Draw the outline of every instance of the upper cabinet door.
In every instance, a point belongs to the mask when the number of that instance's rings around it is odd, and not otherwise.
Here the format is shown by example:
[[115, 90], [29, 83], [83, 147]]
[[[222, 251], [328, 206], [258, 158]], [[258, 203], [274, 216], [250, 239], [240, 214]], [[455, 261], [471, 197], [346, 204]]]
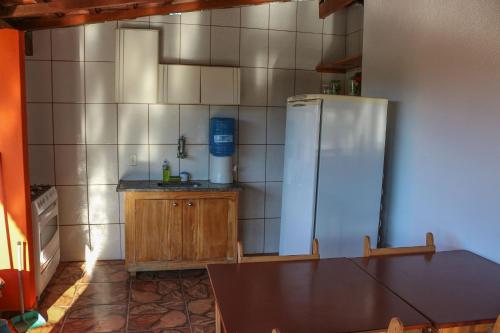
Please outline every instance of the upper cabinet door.
[[[159, 35], [159, 30], [137, 29], [117, 29], [116, 75], [116, 98], [118, 103], [157, 103], [158, 87], [158, 69], [159, 57], [158, 55]], [[98, 81], [93, 84], [99, 84]]]
[[238, 105], [240, 102], [240, 72], [239, 68], [225, 67], [201, 67], [201, 104], [233, 105]]
[[168, 65], [167, 84], [167, 99], [169, 104], [200, 104], [200, 66], [182, 65]]

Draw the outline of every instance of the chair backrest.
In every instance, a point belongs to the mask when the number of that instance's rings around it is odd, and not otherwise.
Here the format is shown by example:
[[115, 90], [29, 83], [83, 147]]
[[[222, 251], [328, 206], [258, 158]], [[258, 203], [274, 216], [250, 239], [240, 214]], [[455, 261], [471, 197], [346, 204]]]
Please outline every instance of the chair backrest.
[[399, 318], [395, 317], [393, 317], [390, 321], [387, 331], [387, 333], [403, 333], [404, 329], [404, 327], [402, 322]]
[[364, 236], [364, 257], [379, 256], [387, 255], [416, 254], [435, 253], [436, 249], [435, 248], [433, 234], [429, 232], [426, 235], [426, 245], [424, 246], [405, 247], [391, 248], [371, 248], [371, 244], [369, 236]]
[[244, 256], [243, 251], [243, 244], [240, 242], [238, 242], [237, 247], [237, 262], [240, 263], [265, 262], [282, 261], [288, 261], [311, 260], [315, 260], [320, 259], [319, 250], [319, 243], [317, 239], [314, 239], [312, 245], [313, 250], [311, 255], [291, 255], [281, 256], [277, 255], [261, 256]]
[[274, 329], [273, 328], [272, 333], [280, 333], [279, 329]]
[[495, 333], [500, 333], [500, 315], [498, 316], [493, 328], [492, 332]]

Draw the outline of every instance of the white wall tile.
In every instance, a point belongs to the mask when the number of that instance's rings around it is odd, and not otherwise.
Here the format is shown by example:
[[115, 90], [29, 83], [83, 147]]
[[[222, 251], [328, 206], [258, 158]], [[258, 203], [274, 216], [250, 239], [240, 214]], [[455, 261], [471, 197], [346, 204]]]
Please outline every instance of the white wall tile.
[[208, 145], [186, 145], [187, 158], [180, 160], [180, 172], [187, 172], [191, 175], [191, 179], [206, 180], [208, 179], [209, 161], [209, 150]]
[[266, 144], [266, 107], [240, 107], [239, 116], [239, 144]]
[[87, 192], [87, 186], [57, 186], [59, 217], [59, 225], [67, 225], [88, 224], [88, 215]]
[[60, 226], [60, 245], [61, 261], [85, 261], [87, 252], [88, 254], [90, 249], [89, 236], [89, 229], [88, 225], [84, 225], [66, 226], [62, 225], [64, 226]]
[[239, 28], [225, 27], [211, 27], [211, 65], [239, 66], [239, 52], [240, 48], [239, 41], [239, 34], [240, 30]]
[[265, 180], [265, 169], [266, 147], [265, 145], [240, 145], [238, 151], [238, 180], [242, 182], [259, 182]]
[[237, 124], [238, 116], [238, 106], [226, 106], [210, 105], [210, 118], [215, 117], [226, 117], [235, 119], [235, 120]]
[[259, 29], [248, 29], [242, 28], [241, 31], [240, 63], [241, 66], [252, 67], [267, 67], [268, 63], [268, 31]]
[[119, 223], [119, 213], [118, 194], [116, 191], [116, 185], [88, 185], [89, 197], [89, 224], [100, 224]]
[[197, 25], [181, 24], [181, 63], [186, 64], [210, 64], [210, 27]]
[[116, 224], [112, 224], [108, 225], [90, 225], [90, 238], [92, 247], [92, 251], [94, 258], [98, 260], [108, 260], [120, 258], [121, 254], [120, 226], [121, 225]]
[[86, 138], [87, 144], [117, 144], [117, 104], [86, 104]]
[[243, 252], [246, 254], [251, 254], [262, 253], [264, 249], [264, 219], [253, 219], [249, 220], [239, 220], [239, 238], [243, 245]]
[[51, 145], [29, 145], [28, 149], [29, 151], [29, 170], [30, 184], [48, 184], [52, 185], [55, 184], [54, 171], [54, 147]]
[[75, 185], [86, 184], [86, 149], [84, 145], [55, 145], [55, 159], [56, 181], [56, 185]]
[[85, 62], [85, 98], [87, 103], [115, 103], [115, 64], [111, 62]]
[[295, 70], [272, 69], [268, 69], [268, 106], [282, 106], [286, 105], [287, 98], [294, 95], [294, 90]]
[[[119, 165], [119, 180], [145, 180], [149, 179], [149, 152], [148, 145], [118, 145]], [[135, 157], [136, 161], [136, 165], [130, 165], [132, 157]]]
[[322, 62], [332, 62], [341, 59], [345, 57], [345, 44], [346, 40], [345, 36], [329, 35], [323, 35], [323, 49]]
[[266, 188], [265, 211], [265, 218], [273, 218], [280, 217], [281, 213], [282, 191], [282, 182], [266, 182]]
[[54, 144], [81, 144], [85, 143], [85, 104], [53, 104], [54, 130]]
[[180, 105], [180, 135], [185, 136], [187, 144], [208, 144], [209, 124], [209, 107], [206, 105]]
[[286, 115], [286, 108], [280, 107], [269, 107], [267, 113], [267, 144], [284, 144], [285, 142]]
[[270, 3], [270, 20], [269, 27], [270, 29], [281, 30], [296, 31], [297, 2], [286, 2]]
[[171, 15], [167, 14], [165, 15], [160, 15], [150, 16], [150, 22], [153, 23], [157, 22], [160, 23], [180, 23], [180, 21], [181, 15]]
[[284, 152], [284, 145], [268, 145], [266, 155], [266, 181], [283, 181]]
[[87, 161], [88, 183], [91, 184], [118, 184], [118, 149], [116, 145], [87, 145]]
[[269, 30], [269, 59], [268, 68], [295, 68], [295, 59], [296, 49], [295, 51], [296, 34], [295, 32], [281, 31]]
[[125, 193], [123, 192], [118, 192], [119, 197], [120, 215], [119, 217], [120, 223], [125, 223]]
[[117, 25], [116, 21], [85, 25], [85, 61], [108, 61], [115, 62], [116, 29]]
[[241, 7], [241, 27], [251, 28], [268, 29], [269, 25], [269, 4], [264, 4], [260, 5], [247, 6]]
[[27, 103], [27, 116], [28, 138], [28, 143], [33, 144], [53, 144], [53, 133], [52, 110], [52, 104], [48, 103]]
[[321, 73], [314, 71], [310, 71], [296, 70], [295, 87], [295, 95], [304, 94], [315, 94], [320, 93], [321, 87]]
[[51, 61], [25, 61], [26, 79], [26, 102], [52, 102], [52, 76]]
[[347, 15], [345, 9], [342, 10], [330, 15], [324, 19], [323, 32], [325, 34], [346, 35], [346, 21]]
[[243, 190], [240, 194], [239, 206], [239, 218], [263, 218], [264, 216], [265, 187], [265, 182], [259, 183], [242, 183]]
[[179, 63], [180, 54], [181, 38], [181, 33], [180, 24], [151, 23], [151, 28], [160, 30], [160, 46], [159, 44], [160, 50], [159, 59], [160, 63]]
[[241, 78], [241, 97], [241, 105], [262, 106], [267, 105], [267, 86], [268, 80], [267, 76], [268, 72], [266, 68], [241, 68], [240, 72]]
[[265, 234], [264, 253], [275, 253], [279, 252], [280, 227], [280, 221], [279, 217], [274, 219], [265, 219]]
[[361, 5], [355, 4], [357, 5], [349, 6], [347, 9], [347, 18], [346, 33], [349, 34], [353, 32], [358, 31], [363, 29], [363, 25], [364, 7]]
[[212, 10], [211, 19], [211, 24], [217, 26], [223, 26], [240, 27], [240, 7], [235, 8], [231, 8], [219, 9]]
[[322, 33], [323, 25], [323, 20], [319, 18], [319, 14], [318, 1], [302, 1], [298, 2], [297, 15], [297, 31], [303, 32], [318, 33]]
[[118, 104], [118, 144], [148, 144], [148, 104]]
[[84, 26], [74, 26], [76, 27], [61, 28], [52, 30], [52, 60], [82, 61], [84, 60]]
[[179, 160], [177, 157], [177, 145], [149, 145], [149, 152], [150, 156], [149, 167], [150, 168], [149, 172], [151, 180], [162, 180], [163, 176], [162, 168], [164, 160], [167, 160], [169, 163], [171, 174], [175, 176], [179, 174]]
[[36, 31], [32, 31], [32, 44], [33, 56], [26, 56], [26, 60], [51, 60], [51, 30], [38, 30]]
[[179, 105], [149, 105], [149, 144], [176, 144], [179, 137]]
[[54, 102], [67, 103], [84, 103], [84, 62], [63, 62], [53, 61], [53, 97]]
[[148, 21], [140, 21], [128, 20], [124, 20], [122, 21], [118, 21], [117, 24], [118, 24], [118, 28], [122, 28], [141, 29], [149, 29], [150, 25], [150, 22]]
[[184, 24], [189, 24], [206, 25], [210, 25], [210, 21], [211, 13], [209, 10], [204, 10], [206, 11], [202, 11], [186, 12], [181, 14], [181, 23]]
[[356, 31], [346, 36], [346, 56], [350, 56], [360, 54], [362, 53], [362, 31]]
[[322, 34], [298, 33], [297, 36], [296, 69], [315, 70], [316, 66], [321, 63], [322, 53]]

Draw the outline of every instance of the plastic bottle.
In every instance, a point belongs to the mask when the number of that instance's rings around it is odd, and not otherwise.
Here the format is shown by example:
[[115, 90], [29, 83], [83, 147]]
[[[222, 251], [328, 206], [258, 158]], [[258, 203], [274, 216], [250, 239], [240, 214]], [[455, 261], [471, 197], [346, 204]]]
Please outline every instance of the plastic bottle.
[[166, 159], [163, 163], [162, 169], [163, 181], [164, 182], [168, 182], [170, 179], [170, 168], [167, 160]]

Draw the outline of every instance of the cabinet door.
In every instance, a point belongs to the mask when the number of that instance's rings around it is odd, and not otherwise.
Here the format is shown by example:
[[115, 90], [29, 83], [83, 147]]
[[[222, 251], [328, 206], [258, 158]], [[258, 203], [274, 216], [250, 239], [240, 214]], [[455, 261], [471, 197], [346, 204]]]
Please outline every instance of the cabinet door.
[[201, 104], [208, 104], [231, 105], [239, 104], [239, 69], [228, 67], [201, 67]]
[[136, 262], [170, 260], [177, 260], [181, 259], [182, 251], [182, 208], [177, 200], [136, 200], [135, 203], [135, 258]]
[[200, 66], [180, 65], [168, 65], [167, 84], [167, 98], [169, 104], [200, 104]]
[[158, 30], [136, 29], [117, 29], [116, 75], [116, 98], [117, 102], [126, 103], [157, 103], [158, 75], [158, 62], [159, 58], [158, 54], [159, 36]]
[[182, 200], [183, 212], [183, 220], [182, 243], [182, 259], [186, 261], [192, 261], [197, 260], [197, 249], [198, 229], [200, 217], [199, 204], [199, 200]]
[[197, 259], [202, 260], [215, 259], [226, 259], [233, 256], [233, 246], [232, 237], [233, 233], [230, 215], [230, 200], [226, 199], [201, 199], [199, 203], [198, 237], [197, 252]]

